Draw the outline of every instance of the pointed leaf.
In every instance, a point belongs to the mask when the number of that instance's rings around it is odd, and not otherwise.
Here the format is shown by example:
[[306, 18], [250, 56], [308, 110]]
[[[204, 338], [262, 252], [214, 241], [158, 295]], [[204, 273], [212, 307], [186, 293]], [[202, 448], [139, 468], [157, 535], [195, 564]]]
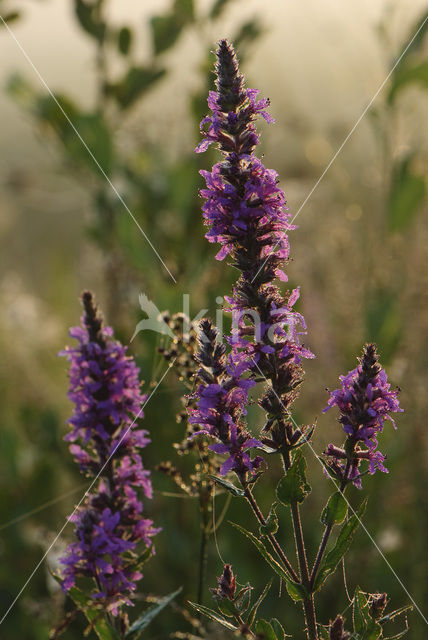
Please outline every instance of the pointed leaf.
[[198, 604], [190, 602], [188, 603], [199, 612], [230, 630], [237, 631], [237, 627], [225, 619], [221, 616], [215, 611], [203, 605]]
[[286, 474], [279, 482], [276, 491], [277, 499], [285, 506], [289, 506], [293, 504], [301, 503], [311, 491], [311, 486], [307, 483], [305, 474], [306, 468], [306, 462], [304, 456], [300, 450], [295, 453], [293, 464], [288, 470]]
[[248, 608], [250, 604], [251, 600], [251, 593], [253, 588], [248, 582], [244, 587], [240, 589], [240, 590], [234, 599], [234, 603], [241, 613], [245, 612]]
[[337, 491], [331, 495], [321, 515], [321, 522], [326, 526], [342, 523], [346, 516], [348, 507], [346, 500], [341, 492]]
[[131, 638], [139, 633], [147, 627], [150, 623], [182, 590], [182, 586], [180, 588], [168, 595], [164, 597], [157, 603], [151, 607], [140, 616], [132, 625], [126, 635], [126, 638]]
[[261, 593], [259, 597], [253, 605], [250, 610], [247, 621], [248, 627], [252, 625], [254, 621], [259, 607], [265, 598], [270, 589], [272, 583], [271, 579], [266, 585]]
[[317, 591], [323, 584], [329, 575], [333, 573], [344, 556], [350, 547], [352, 541], [360, 523], [361, 518], [366, 508], [367, 499], [362, 504], [357, 512], [342, 526], [334, 546], [324, 557], [314, 582], [314, 590]]
[[106, 24], [98, 19], [97, 12], [96, 3], [89, 3], [82, 0], [75, 0], [74, 3], [75, 14], [83, 30], [101, 43], [103, 42], [106, 31]]
[[223, 478], [215, 476], [216, 475], [207, 474], [207, 476], [225, 489], [235, 497], [241, 497], [245, 496], [245, 492], [241, 489], [237, 487], [233, 484]]
[[107, 94], [114, 96], [121, 108], [125, 109], [129, 107], [165, 75], [166, 70], [162, 68], [146, 67], [139, 66], [139, 67], [132, 66], [128, 70], [125, 76], [118, 83], [106, 85], [106, 90]]
[[260, 540], [250, 532], [239, 525], [235, 523], [230, 523], [248, 538], [258, 550], [264, 559], [279, 576], [285, 581], [288, 593], [292, 599], [296, 601], [304, 599], [308, 597], [308, 593], [305, 587], [301, 584], [297, 583], [290, 579], [286, 571], [271, 555]]
[[260, 525], [259, 530], [261, 536], [266, 536], [269, 534], [275, 534], [278, 530], [279, 526], [279, 522], [278, 517], [276, 513], [277, 503], [273, 503], [268, 515], [268, 516], [264, 525]]
[[165, 15], [153, 16], [151, 20], [151, 25], [153, 45], [155, 54], [158, 55], [165, 51], [174, 45], [180, 35], [183, 25], [179, 22], [174, 14], [167, 14]]
[[287, 634], [286, 634], [284, 629], [281, 624], [276, 618], [271, 618], [270, 622], [278, 640], [285, 640], [286, 637], [292, 637]]
[[400, 608], [392, 612], [381, 617], [378, 621], [381, 625], [392, 620], [399, 616], [404, 614], [408, 612], [409, 611], [413, 610], [413, 605], [408, 605]]
[[354, 594], [353, 603], [353, 623], [354, 631], [359, 633], [363, 633], [366, 627], [367, 621], [365, 615], [363, 611], [367, 604], [367, 599], [359, 587], [357, 587]]

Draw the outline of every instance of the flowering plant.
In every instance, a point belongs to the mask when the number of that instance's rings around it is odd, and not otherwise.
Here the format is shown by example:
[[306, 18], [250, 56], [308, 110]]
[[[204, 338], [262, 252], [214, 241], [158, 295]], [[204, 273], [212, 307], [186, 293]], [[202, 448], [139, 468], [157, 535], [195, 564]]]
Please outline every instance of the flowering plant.
[[[239, 525], [235, 525], [255, 546], [274, 571], [284, 580], [289, 596], [302, 604], [305, 620], [305, 633], [309, 640], [323, 638], [346, 640], [352, 636], [345, 630], [342, 616], [331, 616], [330, 624], [322, 624], [316, 616], [315, 595], [341, 562], [348, 551], [365, 509], [365, 501], [355, 511], [343, 494], [350, 483], [361, 489], [364, 474], [387, 470], [384, 465], [385, 456], [377, 450], [377, 435], [391, 414], [400, 411], [396, 389], [391, 389], [373, 343], [365, 345], [359, 366], [341, 379], [341, 388], [331, 392], [326, 410], [337, 405], [346, 439], [343, 448], [329, 443], [322, 462], [337, 487], [320, 515], [324, 530], [316, 557], [311, 567], [305, 544], [300, 509], [311, 490], [306, 478], [306, 452], [314, 430], [314, 425], [298, 426], [290, 412], [303, 380], [302, 360], [315, 356], [301, 341], [307, 329], [303, 316], [293, 308], [300, 295], [300, 288], [282, 293], [275, 280], [288, 281], [284, 269], [289, 257], [288, 232], [294, 229], [276, 173], [265, 168], [254, 152], [260, 140], [253, 121], [260, 115], [269, 123], [273, 121], [267, 110], [270, 101], [257, 98], [258, 90], [246, 89], [234, 50], [226, 40], [222, 40], [217, 48], [216, 91], [209, 94], [208, 104], [212, 113], [201, 121], [202, 141], [196, 149], [199, 154], [215, 143], [223, 155], [223, 160], [208, 171], [201, 171], [207, 186], [202, 190], [204, 223], [209, 227], [206, 238], [221, 245], [217, 260], [229, 258], [231, 265], [241, 271], [224, 311], [232, 313], [232, 330], [226, 346], [218, 340], [217, 332], [208, 319], [200, 322], [197, 382], [188, 419], [216, 442], [208, 447], [216, 453], [227, 456], [220, 470], [222, 476], [232, 471], [242, 488], [230, 486], [232, 494], [246, 498], [260, 525], [259, 538]], [[249, 606], [248, 589], [235, 596], [235, 577], [228, 563], [213, 594], [219, 605], [219, 613], [196, 604], [198, 610], [245, 637], [284, 638], [285, 632], [278, 620], [256, 620], [256, 613], [266, 588], [253, 608]], [[396, 614], [383, 615], [387, 600], [386, 594], [365, 596], [358, 588], [354, 596], [353, 638], [385, 638], [383, 624]], [[251, 490], [267, 467], [263, 455], [275, 453], [281, 456], [284, 475], [280, 481], [268, 517], [264, 516]], [[299, 568], [294, 568], [279, 542], [277, 509], [280, 505], [290, 510]], [[265, 423], [258, 437], [253, 437], [247, 429], [246, 418], [250, 389], [257, 391], [256, 383], [264, 385], [256, 401], [265, 413]], [[325, 552], [334, 526], [342, 524], [333, 547]], [[264, 542], [269, 542], [277, 558], [271, 555]], [[218, 481], [227, 488], [227, 483], [219, 477]]]

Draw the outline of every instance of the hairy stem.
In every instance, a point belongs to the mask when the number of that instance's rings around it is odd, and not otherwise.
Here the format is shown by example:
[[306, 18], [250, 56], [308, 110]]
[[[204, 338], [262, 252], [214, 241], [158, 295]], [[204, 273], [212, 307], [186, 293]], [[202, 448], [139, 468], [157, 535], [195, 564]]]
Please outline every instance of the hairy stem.
[[[294, 581], [299, 582], [299, 578], [277, 540], [274, 534], [268, 534], [267, 536], [272, 546], [288, 571], [291, 577]], [[250, 489], [241, 479], [242, 484], [244, 489], [245, 495], [256, 517], [260, 524], [265, 525], [266, 521]]]
[[207, 558], [207, 545], [209, 534], [206, 526], [204, 525], [201, 529], [200, 551], [199, 558], [198, 590], [197, 597], [197, 603], [202, 605], [203, 601], [203, 592], [205, 581], [206, 576]]

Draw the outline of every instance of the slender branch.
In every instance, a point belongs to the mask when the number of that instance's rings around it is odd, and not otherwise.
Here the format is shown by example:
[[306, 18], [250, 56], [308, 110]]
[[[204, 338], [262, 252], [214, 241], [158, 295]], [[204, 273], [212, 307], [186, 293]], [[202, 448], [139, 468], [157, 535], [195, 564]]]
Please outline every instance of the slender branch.
[[[320, 544], [315, 562], [313, 566], [312, 572], [310, 578], [310, 585], [312, 589], [315, 582], [316, 576], [324, 554], [325, 550], [333, 528], [333, 523], [327, 525], [322, 539]], [[348, 459], [343, 479], [339, 490], [342, 495], [345, 490], [348, 483], [348, 475], [350, 467], [350, 462]]]
[[202, 605], [203, 601], [203, 592], [206, 574], [207, 560], [207, 546], [209, 535], [206, 525], [201, 528], [201, 539], [200, 544], [199, 565], [198, 584], [197, 603]]
[[[299, 578], [277, 540], [274, 534], [268, 534], [267, 536], [272, 546], [287, 569], [291, 577], [294, 581], [299, 582]], [[241, 482], [247, 499], [252, 508], [255, 515], [261, 525], [265, 525], [266, 521], [250, 489], [241, 479]]]
[[[291, 504], [291, 513], [298, 561], [301, 579], [301, 583], [305, 586], [308, 592], [308, 597], [303, 600], [303, 607], [307, 628], [307, 632], [309, 640], [318, 640], [316, 617], [313, 594], [311, 592], [311, 584], [306, 552], [300, 515], [299, 503], [295, 502]], [[289, 469], [291, 461], [289, 452], [283, 452], [282, 459], [285, 473]]]
[[313, 587], [318, 570], [326, 548], [333, 526], [333, 524], [329, 524], [326, 528], [318, 550], [315, 562], [312, 571], [310, 579], [310, 583], [311, 587]]

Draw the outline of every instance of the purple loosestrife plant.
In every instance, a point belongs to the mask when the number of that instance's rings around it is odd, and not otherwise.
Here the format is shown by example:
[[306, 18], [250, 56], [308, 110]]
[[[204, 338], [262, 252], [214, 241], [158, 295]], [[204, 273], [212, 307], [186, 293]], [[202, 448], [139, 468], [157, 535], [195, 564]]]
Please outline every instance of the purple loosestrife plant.
[[146, 398], [140, 391], [139, 371], [132, 357], [126, 356], [126, 348], [114, 339], [111, 327], [104, 327], [91, 293], [86, 291], [82, 296], [84, 311], [81, 326], [71, 329], [70, 335], [80, 343], [61, 352], [70, 362], [70, 398], [76, 407], [69, 422], [71, 430], [64, 438], [70, 443], [70, 450], [84, 475], [93, 479], [93, 485], [84, 502], [69, 519], [75, 524], [76, 541], [71, 543], [61, 561], [64, 567], [61, 574], [63, 591], [69, 591], [79, 578], [91, 578], [93, 582], [90, 598], [112, 617], [120, 617], [119, 629], [127, 618], [121, 611], [122, 605], [132, 605], [132, 596], [141, 577], [141, 552], [153, 548], [151, 539], [159, 531], [150, 519], [143, 518], [141, 496], [152, 498], [150, 472], [144, 469], [139, 451], [150, 442], [147, 431], [139, 428], [136, 423], [137, 419], [143, 417], [142, 408]]
[[[360, 462], [367, 460], [370, 473], [383, 468], [384, 455], [377, 451], [376, 434], [383, 429], [383, 420], [399, 409], [396, 391], [391, 391], [373, 345], [366, 345], [359, 367], [342, 379], [342, 388], [332, 393], [328, 406], [338, 405], [347, 439], [344, 450], [329, 444], [327, 450], [328, 468], [339, 484], [321, 514], [321, 521], [325, 528], [317, 555], [310, 569], [299, 510], [310, 491], [305, 475], [306, 463], [302, 448], [311, 438], [314, 426], [298, 427], [289, 412], [303, 380], [302, 359], [315, 357], [301, 341], [306, 332], [304, 317], [293, 308], [300, 295], [299, 287], [283, 294], [275, 281], [288, 279], [283, 270], [289, 259], [288, 231], [294, 230], [276, 172], [265, 168], [254, 152], [260, 140], [253, 122], [259, 116], [272, 123], [267, 111], [269, 101], [257, 99], [258, 91], [246, 88], [234, 50], [226, 40], [222, 40], [217, 48], [216, 91], [209, 94], [208, 102], [211, 112], [201, 123], [202, 141], [195, 150], [202, 153], [214, 142], [223, 155], [223, 160], [209, 171], [202, 171], [207, 186], [201, 191], [204, 222], [209, 228], [206, 238], [221, 245], [217, 260], [227, 258], [240, 273], [225, 310], [232, 313], [232, 331], [223, 344], [210, 320], [200, 322], [197, 383], [188, 420], [217, 442], [208, 448], [226, 457], [220, 473], [234, 472], [242, 487], [229, 486], [232, 495], [246, 497], [259, 523], [261, 539], [237, 525], [238, 529], [249, 538], [274, 570], [285, 581], [289, 595], [302, 603], [306, 622], [305, 633], [309, 640], [324, 638], [348, 638], [342, 618], [330, 615], [336, 622], [323, 626], [317, 621], [314, 596], [337, 567], [350, 545], [364, 511], [365, 503], [345, 521], [348, 506], [343, 494], [348, 484], [360, 482]], [[223, 594], [219, 605], [220, 622], [230, 630], [230, 624], [224, 616], [232, 615], [240, 634], [251, 637], [284, 637], [278, 621], [254, 620], [262, 597], [252, 609], [242, 602], [233, 608], [224, 601], [235, 599]], [[252, 494], [252, 486], [260, 476], [261, 459], [257, 452], [281, 454], [284, 471], [268, 516], [264, 516]], [[298, 566], [297, 571], [288, 559], [277, 537], [279, 522], [276, 511], [280, 504], [290, 509]], [[258, 382], [264, 382], [262, 396], [256, 401], [267, 414], [259, 438], [251, 437], [246, 424], [246, 408], [249, 403], [249, 391]], [[352, 638], [384, 638], [381, 623], [362, 611], [368, 603], [363, 592], [356, 592], [354, 605], [361, 614]], [[224, 582], [232, 583], [231, 567], [227, 564], [214, 595], [217, 601]], [[343, 523], [332, 552], [325, 553], [334, 525]], [[275, 562], [264, 545], [268, 540], [280, 561]], [[219, 614], [195, 605], [198, 610], [219, 620]], [[227, 481], [219, 478], [218, 482], [228, 489]]]

